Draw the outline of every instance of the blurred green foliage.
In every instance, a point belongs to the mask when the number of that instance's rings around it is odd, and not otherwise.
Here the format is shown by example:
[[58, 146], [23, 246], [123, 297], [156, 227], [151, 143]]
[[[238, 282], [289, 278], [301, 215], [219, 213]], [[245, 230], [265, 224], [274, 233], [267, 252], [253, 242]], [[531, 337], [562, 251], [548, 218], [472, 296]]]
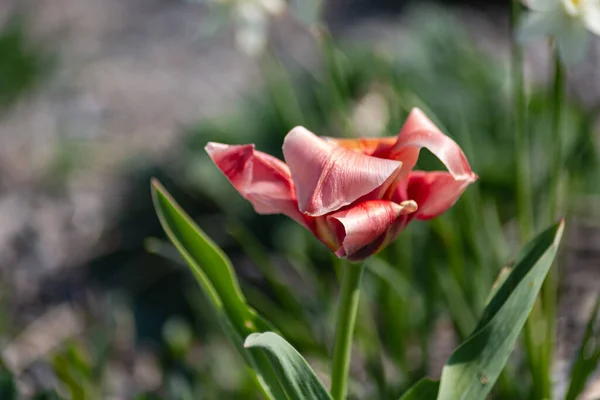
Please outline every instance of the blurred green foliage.
[[[371, 117], [356, 118], [357, 110], [370, 94], [382, 99], [387, 117], [377, 135], [395, 135], [412, 107], [419, 106], [463, 148], [480, 180], [470, 187], [454, 208], [443, 216], [427, 223], [413, 223], [401, 237], [368, 265], [355, 337], [361, 374], [353, 377], [352, 398], [397, 399], [407, 388], [439, 366], [441, 338], [454, 343], [470, 334], [489, 299], [489, 289], [518, 247], [512, 227], [515, 223], [515, 162], [510, 94], [506, 71], [499, 57], [479, 51], [458, 22], [436, 9], [412, 14], [400, 38], [378, 49], [343, 45], [328, 37], [322, 44], [322, 65], [318, 71], [308, 71], [269, 55], [263, 58], [265, 87], [219, 119], [204, 121], [191, 128], [176, 158], [139, 173], [131, 181], [132, 198], [115, 225], [115, 232], [124, 238], [121, 248], [90, 265], [94, 277], [129, 294], [139, 341], [150, 330], [167, 336], [157, 338], [162, 385], [151, 392], [131, 390], [136, 399], [176, 399], [255, 398], [254, 389], [240, 359], [223, 337], [213, 316], [206, 312], [208, 303], [174, 253], [159, 240], [152, 246], [163, 258], [145, 252], [145, 238], [161, 235], [147, 189], [149, 175], [158, 175], [182, 205], [232, 259], [248, 302], [280, 329], [283, 336], [321, 372], [328, 361], [332, 341], [339, 261], [307, 232], [283, 216], [260, 216], [239, 196], [204, 153], [205, 142], [255, 143], [258, 149], [281, 157], [281, 143], [288, 130], [300, 124], [322, 136], [362, 136], [361, 124]], [[596, 115], [570, 100], [564, 124], [566, 168], [571, 179], [572, 193], [598, 193], [598, 147], [593, 132]], [[108, 323], [98, 323], [103, 342], [88, 341], [79, 345], [66, 344], [53, 363], [62, 390], [75, 394], [80, 389], [72, 382], [92, 388], [90, 393], [107, 393], [104, 372], [111, 367], [105, 355], [115, 342]], [[528, 130], [535, 153], [531, 165], [537, 215], [544, 217], [549, 178], [551, 106], [546, 88], [533, 88], [529, 109]], [[529, 391], [525, 365], [517, 352], [501, 378], [492, 398], [527, 398]], [[21, 46], [13, 60], [34, 60], [22, 30], [7, 27], [9, 42]], [[180, 313], [194, 334], [191, 339], [179, 319], [162, 328], [170, 315]], [[437, 159], [425, 156], [419, 163], [421, 169], [438, 169]], [[30, 78], [8, 82], [33, 82], [33, 73], [10, 69]], [[202, 349], [202, 357], [192, 357], [194, 345]], [[32, 63], [27, 71], [41, 71], [40, 63]], [[83, 359], [78, 353], [97, 356]]]
[[0, 398], [10, 400], [15, 399], [17, 394], [16, 390], [16, 386], [13, 378], [11, 374], [0, 361]]
[[598, 296], [590, 314], [584, 334], [578, 351], [572, 364], [569, 387], [564, 400], [575, 400], [581, 395], [585, 388], [588, 380], [591, 374], [595, 373], [600, 362], [600, 343], [598, 339], [600, 336], [600, 327], [598, 321], [598, 312], [600, 308], [600, 296]]
[[21, 16], [12, 16], [0, 29], [0, 111], [13, 103], [20, 97], [40, 83], [41, 78], [50, 71], [52, 56], [38, 44], [33, 42], [29, 36], [27, 20]]
[[[328, 289], [336, 286], [335, 263], [326, 250], [291, 222], [277, 216], [256, 216], [248, 205], [216, 170], [202, 150], [206, 142], [212, 140], [229, 143], [255, 143], [258, 149], [281, 157], [282, 137], [294, 126], [303, 125], [321, 136], [362, 136], [353, 119], [354, 112], [366, 95], [373, 93], [384, 97], [389, 119], [380, 136], [397, 134], [410, 108], [418, 106], [462, 146], [480, 179], [447, 214], [428, 223], [414, 224], [373, 263], [379, 265], [367, 277], [368, 295], [365, 307], [373, 313], [377, 329], [369, 333], [370, 322], [364, 322], [363, 340], [379, 342], [364, 344], [371, 382], [378, 382], [377, 394], [365, 397], [393, 398], [430, 370], [437, 323], [449, 314], [458, 339], [463, 339], [470, 333], [487, 300], [489, 288], [518, 246], [510, 227], [516, 214], [515, 197], [515, 162], [510, 95], [506, 72], [499, 59], [481, 52], [456, 21], [434, 10], [410, 17], [411, 25], [392, 49], [339, 48], [326, 41], [323, 49], [324, 69], [318, 73], [289, 73], [290, 68], [270, 58], [265, 61], [267, 92], [250, 100], [237, 116], [201, 124], [189, 138], [182, 163], [187, 184], [213, 197], [229, 218], [250, 227], [262, 246], [287, 255], [287, 261], [310, 277], [306, 285], [311, 294], [300, 299], [305, 308], [318, 314], [310, 319], [326, 324], [335, 303]], [[564, 127], [566, 167], [573, 186], [570, 194], [597, 192], [598, 154], [593, 132], [594, 116], [572, 100], [567, 105]], [[537, 219], [542, 222], [547, 201], [552, 144], [549, 135], [552, 118], [549, 96], [545, 88], [536, 88], [530, 95], [528, 130], [534, 152], [532, 170]], [[501, 398], [527, 397], [527, 383], [517, 385], [513, 374], [526, 372], [523, 361], [516, 360], [505, 372], [496, 394]], [[382, 364], [389, 356], [395, 366], [391, 381], [382, 380]], [[285, 311], [260, 306], [249, 292], [250, 302], [271, 319], [271, 314], [286, 315]], [[440, 163], [431, 156], [418, 161], [421, 169], [438, 169]], [[298, 325], [298, 314], [291, 314], [288, 319], [273, 322], [278, 326]], [[227, 232], [207, 226], [213, 237], [226, 237]], [[289, 291], [299, 291], [296, 283]], [[316, 331], [312, 337], [324, 337]], [[330, 342], [325, 335], [322, 345]], [[292, 342], [302, 348], [300, 340]]]

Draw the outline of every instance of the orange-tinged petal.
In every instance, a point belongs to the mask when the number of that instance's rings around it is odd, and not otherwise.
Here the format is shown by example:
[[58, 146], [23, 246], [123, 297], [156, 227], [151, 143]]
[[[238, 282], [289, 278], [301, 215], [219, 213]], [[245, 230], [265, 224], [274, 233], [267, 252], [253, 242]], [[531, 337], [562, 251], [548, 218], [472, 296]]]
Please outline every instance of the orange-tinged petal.
[[383, 158], [387, 158], [385, 156], [397, 141], [397, 137], [369, 138], [342, 139], [327, 137], [323, 137], [326, 141], [334, 143], [339, 146], [367, 155]]
[[418, 206], [412, 200], [399, 204], [390, 201], [374, 200], [360, 203], [350, 208], [328, 215], [327, 219], [341, 246], [336, 252], [337, 257], [346, 257], [352, 260], [364, 259], [382, 248], [387, 242], [386, 238], [387, 234], [401, 216], [414, 212]]
[[294, 187], [288, 166], [278, 159], [267, 154], [256, 150], [252, 144], [242, 145], [228, 145], [211, 142], [204, 148], [215, 164], [226, 176], [239, 193], [251, 203], [258, 214], [272, 214], [283, 213], [305, 226], [304, 219], [298, 210]]
[[326, 141], [318, 137], [303, 127], [297, 127], [288, 133], [284, 141], [283, 148], [284, 157], [291, 172], [291, 176], [295, 186], [300, 211], [311, 216], [321, 216], [337, 210], [352, 203], [361, 197], [380, 189], [385, 192], [381, 185], [390, 185], [394, 184], [401, 168], [402, 163], [397, 161], [370, 157]]
[[472, 180], [457, 180], [449, 172], [437, 172], [413, 171], [409, 175], [406, 187], [406, 198], [416, 201], [419, 208], [414, 217], [421, 220], [425, 220], [433, 218], [441, 214], [450, 208], [458, 199]]

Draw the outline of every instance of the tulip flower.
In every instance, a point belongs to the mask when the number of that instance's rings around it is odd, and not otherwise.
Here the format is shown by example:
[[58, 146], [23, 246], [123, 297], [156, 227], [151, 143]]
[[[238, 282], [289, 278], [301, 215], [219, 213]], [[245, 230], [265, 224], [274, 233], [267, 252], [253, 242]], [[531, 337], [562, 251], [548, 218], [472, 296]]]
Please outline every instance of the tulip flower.
[[588, 47], [590, 33], [600, 36], [600, 0], [529, 0], [525, 2], [530, 9], [519, 31], [520, 40], [525, 41], [539, 37], [549, 36], [555, 39], [561, 60], [567, 65], [574, 64], [583, 58]]
[[[256, 212], [262, 214], [282, 213], [308, 229], [339, 257], [355, 261], [364, 259], [380, 250], [393, 241], [412, 219], [425, 220], [438, 216], [452, 206], [467, 187], [477, 179], [460, 147], [451, 139], [445, 135], [418, 109], [413, 109], [397, 137], [354, 139], [320, 138], [301, 126], [292, 129], [284, 139], [283, 148], [285, 163], [274, 157], [256, 150], [254, 145], [228, 145], [210, 142], [206, 147], [208, 154], [242, 196], [252, 204]], [[422, 147], [427, 148], [442, 161], [448, 171], [425, 172], [413, 170]]]

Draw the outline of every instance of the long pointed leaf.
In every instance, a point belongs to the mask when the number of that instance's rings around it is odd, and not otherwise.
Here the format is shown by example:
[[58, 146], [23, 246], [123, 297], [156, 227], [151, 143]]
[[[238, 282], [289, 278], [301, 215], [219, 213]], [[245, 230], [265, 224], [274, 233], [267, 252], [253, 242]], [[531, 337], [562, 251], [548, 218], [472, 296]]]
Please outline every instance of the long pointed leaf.
[[248, 336], [244, 344], [246, 348], [258, 348], [265, 352], [280, 379], [283, 384], [285, 392], [291, 400], [332, 400], [332, 398], [309, 365], [297, 350], [280, 336], [272, 332], [259, 333]]
[[425, 378], [418, 382], [407, 391], [399, 400], [433, 400], [437, 399], [440, 383], [439, 381], [435, 381]]
[[168, 237], [186, 261], [201, 287], [204, 291], [217, 314], [219, 320], [230, 341], [249, 364], [254, 374], [253, 378], [260, 383], [260, 387], [267, 398], [283, 399], [287, 398], [279, 381], [267, 358], [258, 351], [248, 350], [243, 347], [243, 339], [252, 333], [268, 331], [272, 331], [273, 327], [250, 307], [246, 303], [232, 266], [225, 254], [188, 216], [162, 186], [158, 181], [152, 180], [152, 195], [156, 211], [162, 226]]
[[223, 307], [225, 307], [230, 317], [236, 318], [246, 314], [245, 300], [234, 274], [232, 265], [219, 247], [201, 230], [197, 227], [158, 181], [152, 180], [152, 195], [157, 214], [163, 227], [169, 238], [185, 259], [201, 282], [204, 289], [209, 291], [211, 298], [220, 298]]
[[496, 293], [484, 311], [483, 316], [475, 330], [451, 356], [442, 371], [438, 400], [483, 399], [489, 393], [507, 361], [510, 354], [530, 312], [543, 282], [553, 262], [564, 229], [564, 221], [561, 222], [542, 233], [522, 250], [512, 272]]

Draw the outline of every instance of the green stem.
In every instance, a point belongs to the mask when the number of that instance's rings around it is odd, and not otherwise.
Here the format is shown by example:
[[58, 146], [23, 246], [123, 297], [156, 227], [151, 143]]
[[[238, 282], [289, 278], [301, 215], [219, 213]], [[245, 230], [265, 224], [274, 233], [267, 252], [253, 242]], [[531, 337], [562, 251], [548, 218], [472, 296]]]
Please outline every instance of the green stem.
[[339, 300], [332, 368], [331, 385], [331, 394], [334, 400], [344, 400], [346, 397], [352, 345], [352, 341], [358, 307], [360, 290], [360, 283], [363, 271], [365, 267], [363, 263], [359, 264], [345, 263], [342, 275], [341, 290]]
[[560, 187], [562, 174], [562, 139], [561, 130], [564, 96], [564, 73], [563, 68], [557, 53], [555, 55], [555, 61], [553, 91], [553, 105], [552, 138], [554, 149], [550, 191], [550, 223], [554, 223], [558, 216], [559, 210]]
[[[553, 90], [553, 124], [552, 128], [554, 152], [553, 157], [550, 200], [549, 210], [550, 222], [554, 223], [560, 211], [560, 204], [562, 172], [562, 142], [561, 127], [563, 111], [564, 91], [564, 71], [557, 53], [555, 55], [555, 68]], [[555, 344], [555, 340], [558, 292], [558, 279], [557, 266], [550, 269], [542, 288], [542, 305], [545, 324], [544, 347], [542, 355], [543, 381], [543, 398], [551, 398], [551, 377]]]
[[514, 131], [516, 162], [516, 183], [518, 218], [520, 230], [521, 241], [526, 242], [530, 237], [533, 232], [534, 223], [533, 218], [532, 195], [530, 173], [530, 150], [529, 137], [526, 132], [526, 120], [527, 106], [524, 88], [523, 65], [523, 57], [522, 50], [516, 40], [514, 32], [516, 32], [520, 17], [522, 4], [520, 0], [512, 0], [512, 12], [511, 19], [513, 36], [511, 42], [513, 90], [514, 114]]
[[[517, 42], [515, 33], [520, 21], [522, 6], [521, 0], [512, 0], [511, 21], [512, 28], [511, 55], [513, 82], [514, 133], [516, 160], [516, 178], [517, 210], [521, 242], [524, 243], [530, 239], [534, 229], [534, 225], [530, 171], [530, 146], [526, 128], [527, 105], [524, 88], [523, 65], [523, 57], [522, 50]], [[544, 392], [544, 377], [540, 367], [541, 359], [537, 322], [542, 317], [537, 306], [527, 321], [524, 328], [525, 353], [528, 366], [531, 373], [534, 398], [544, 398], [539, 395]]]

